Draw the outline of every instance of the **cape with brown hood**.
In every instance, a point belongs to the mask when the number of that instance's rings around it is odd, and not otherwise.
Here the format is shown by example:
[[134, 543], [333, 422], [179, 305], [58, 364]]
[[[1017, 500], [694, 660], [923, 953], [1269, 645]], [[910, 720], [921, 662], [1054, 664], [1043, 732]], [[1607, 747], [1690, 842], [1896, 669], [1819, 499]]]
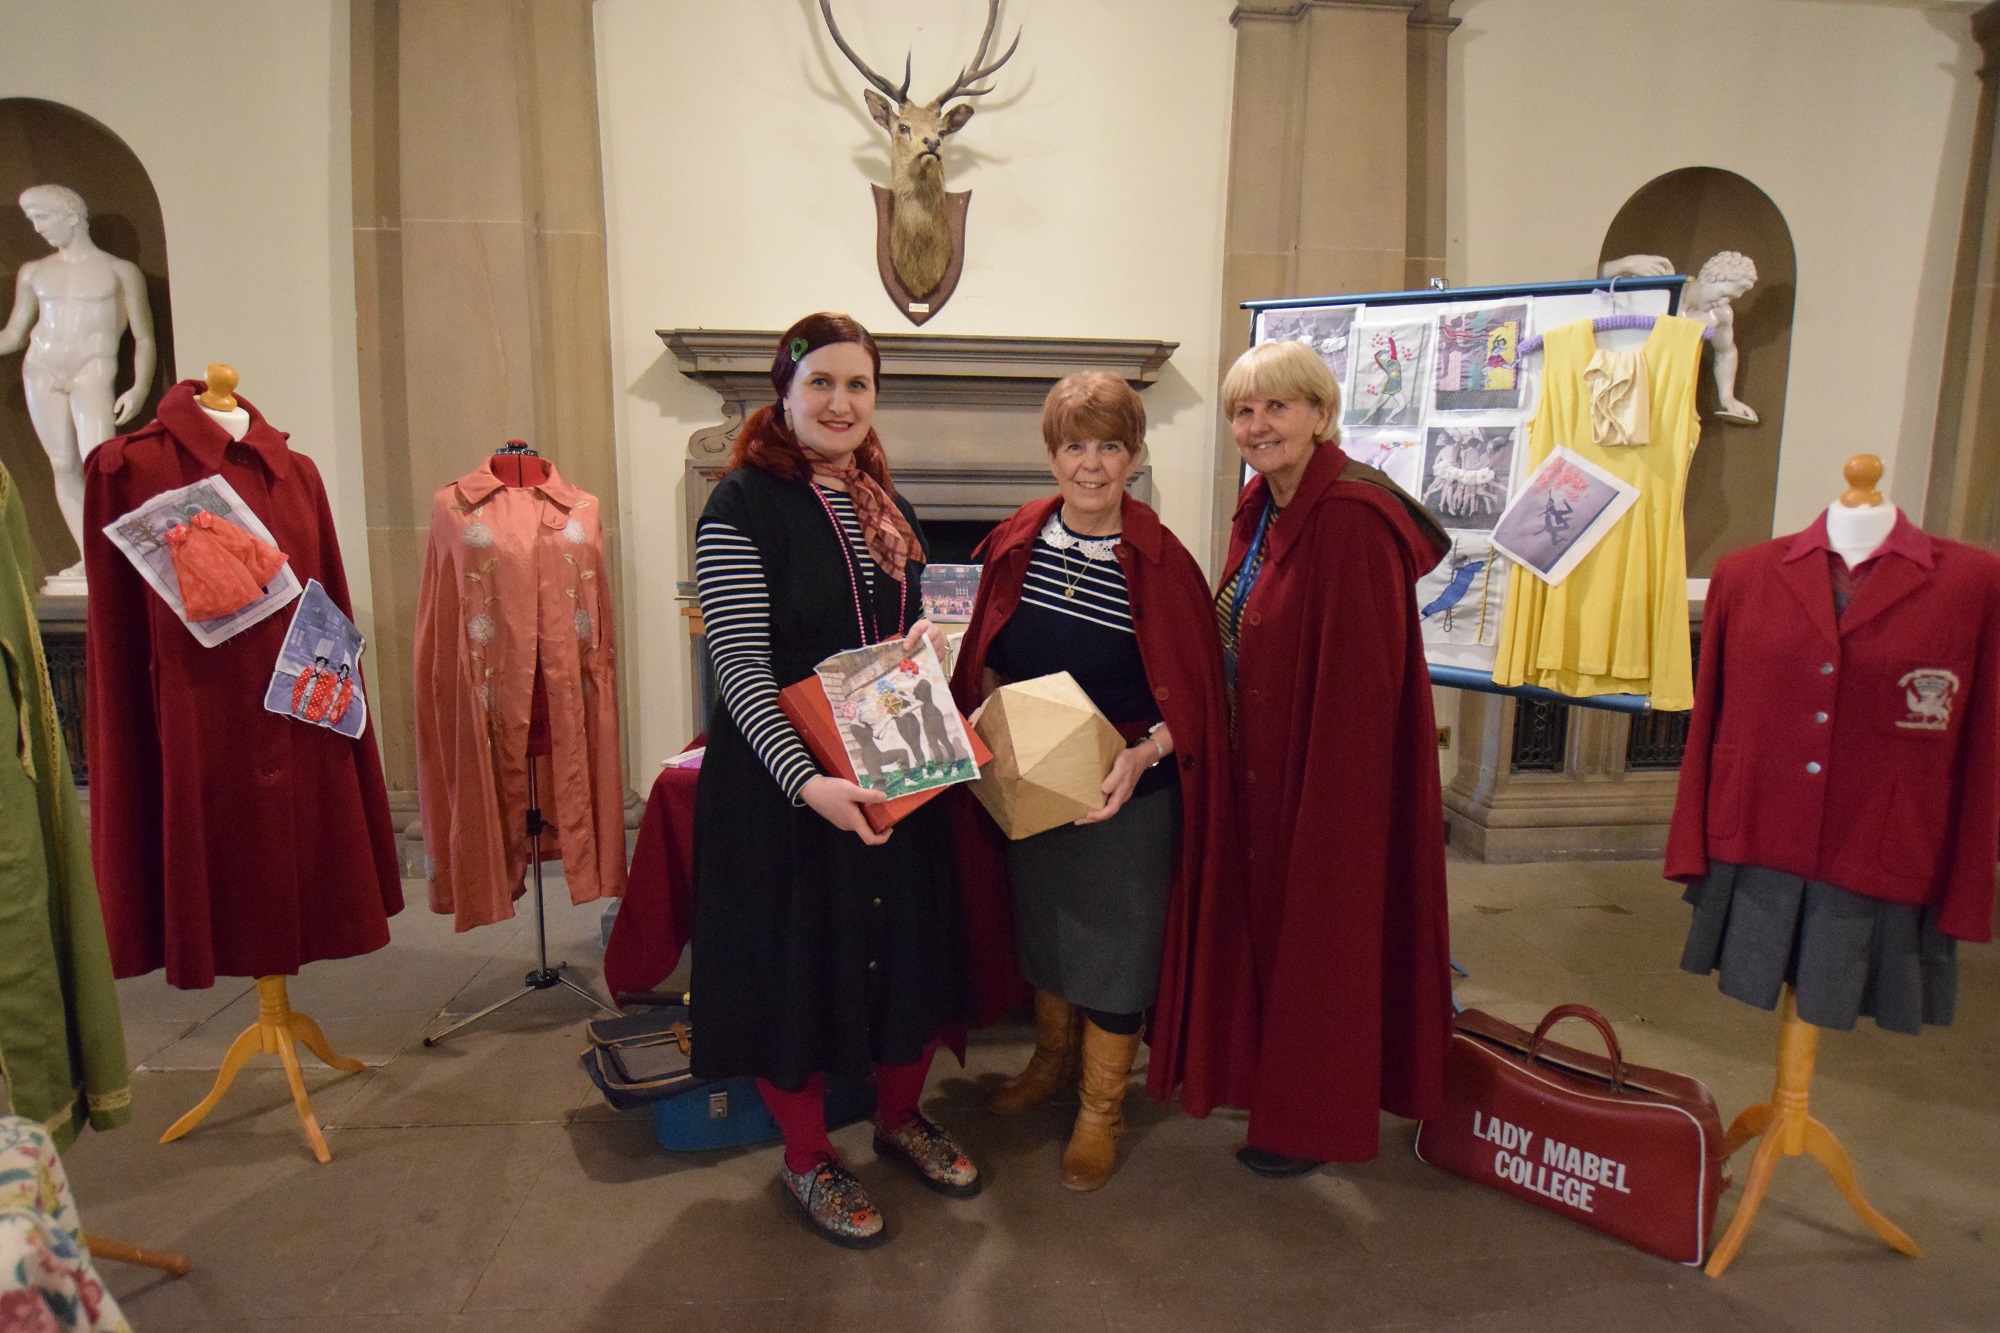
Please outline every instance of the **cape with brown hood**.
[[[1126, 496], [1116, 554], [1126, 580], [1134, 630], [1147, 679], [1173, 736], [1183, 795], [1179, 856], [1169, 901], [1156, 1011], [1149, 1026], [1148, 1094], [1164, 1101], [1179, 1087], [1183, 1106], [1197, 1116], [1220, 1104], [1240, 1104], [1249, 1092], [1253, 1053], [1245, 914], [1233, 898], [1241, 891], [1229, 760], [1226, 694], [1208, 587], [1196, 561], [1147, 506]], [[989, 1025], [1029, 995], [1029, 986], [1019, 975], [1003, 836], [975, 801], [962, 790], [953, 801], [973, 974], [976, 1022]], [[1053, 497], [1024, 506], [992, 532], [977, 552], [984, 560], [979, 601], [962, 643], [952, 682], [958, 706], [968, 714], [976, 705], [990, 647], [1019, 604], [1033, 541], [1061, 499]]]
[[[1449, 549], [1437, 521], [1384, 476], [1327, 443], [1317, 448], [1296, 492], [1268, 530], [1264, 568], [1244, 609], [1239, 644], [1237, 747], [1249, 932], [1257, 988], [1256, 1065], [1248, 1140], [1254, 1146], [1310, 1160], [1367, 1160], [1378, 1149], [1378, 1107], [1412, 1119], [1438, 1112], [1451, 1016], [1442, 811], [1432, 701], [1413, 586]], [[1270, 493], [1261, 476], [1244, 489], [1235, 512], [1224, 585], [1241, 565]]]

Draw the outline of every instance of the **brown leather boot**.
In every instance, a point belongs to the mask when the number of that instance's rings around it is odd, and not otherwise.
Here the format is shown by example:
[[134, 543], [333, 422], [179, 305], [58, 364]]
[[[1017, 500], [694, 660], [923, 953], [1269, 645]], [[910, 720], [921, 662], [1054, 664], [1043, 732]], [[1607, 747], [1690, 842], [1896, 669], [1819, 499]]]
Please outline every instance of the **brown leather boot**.
[[1117, 1144], [1125, 1129], [1122, 1106], [1141, 1034], [1119, 1035], [1106, 1032], [1086, 1019], [1083, 1028], [1080, 1107], [1061, 1165], [1062, 1183], [1071, 1190], [1086, 1191], [1097, 1189], [1107, 1181], [1117, 1164]]
[[1015, 1115], [1040, 1104], [1078, 1076], [1075, 1055], [1077, 1047], [1076, 1020], [1082, 1017], [1069, 1002], [1037, 988], [1034, 995], [1035, 1023], [1035, 1050], [1022, 1072], [993, 1090], [985, 1101], [989, 1110], [996, 1115]]

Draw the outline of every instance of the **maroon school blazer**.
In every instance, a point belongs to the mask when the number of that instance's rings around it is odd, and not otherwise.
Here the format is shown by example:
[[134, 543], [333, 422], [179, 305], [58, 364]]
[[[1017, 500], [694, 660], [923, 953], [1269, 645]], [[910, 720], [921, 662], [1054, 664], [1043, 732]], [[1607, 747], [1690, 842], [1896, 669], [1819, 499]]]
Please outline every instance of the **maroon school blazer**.
[[2000, 557], [1927, 534], [1902, 516], [1842, 616], [1835, 620], [1824, 514], [1809, 529], [1731, 554], [1716, 566], [1707, 601], [1694, 708], [1665, 863], [1666, 877], [1687, 883], [1705, 875], [1710, 859], [1771, 867], [1887, 901], [1939, 907], [1938, 929], [1956, 938], [1983, 942], [1991, 937], [1996, 854], [2000, 854]]

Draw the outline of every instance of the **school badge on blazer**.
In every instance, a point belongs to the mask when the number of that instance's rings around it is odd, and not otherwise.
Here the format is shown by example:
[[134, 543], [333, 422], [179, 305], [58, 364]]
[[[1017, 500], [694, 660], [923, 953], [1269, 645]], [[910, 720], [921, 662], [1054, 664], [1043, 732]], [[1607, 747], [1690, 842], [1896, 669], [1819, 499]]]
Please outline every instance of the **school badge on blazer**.
[[[1420, 1124], [1415, 1150], [1420, 1159], [1462, 1178], [1501, 1191], [1656, 1255], [1692, 1266], [1702, 1263], [1722, 1186], [1722, 1129], [1712, 1094], [1694, 1078], [1624, 1063], [1615, 1033], [1601, 1013], [1580, 1004], [1552, 1008], [1532, 1034], [1475, 1009], [1458, 1014], [1445, 1069], [1445, 1112]], [[1608, 1048], [1609, 1059], [1547, 1041], [1548, 1032], [1565, 1017], [1583, 1019], [1598, 1029]]]

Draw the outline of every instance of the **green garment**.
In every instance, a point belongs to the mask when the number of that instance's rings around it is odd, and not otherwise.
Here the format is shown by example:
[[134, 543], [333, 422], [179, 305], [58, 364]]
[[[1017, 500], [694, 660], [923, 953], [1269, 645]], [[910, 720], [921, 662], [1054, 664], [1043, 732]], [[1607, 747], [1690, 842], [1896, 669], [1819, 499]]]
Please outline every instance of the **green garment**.
[[31, 554], [24, 510], [11, 476], [0, 466], [0, 688], [0, 1072], [13, 1112], [41, 1122], [63, 1148], [74, 1139], [80, 1114], [100, 1131], [129, 1120], [132, 1108], [121, 1019], [83, 821], [58, 720], [28, 580]]

